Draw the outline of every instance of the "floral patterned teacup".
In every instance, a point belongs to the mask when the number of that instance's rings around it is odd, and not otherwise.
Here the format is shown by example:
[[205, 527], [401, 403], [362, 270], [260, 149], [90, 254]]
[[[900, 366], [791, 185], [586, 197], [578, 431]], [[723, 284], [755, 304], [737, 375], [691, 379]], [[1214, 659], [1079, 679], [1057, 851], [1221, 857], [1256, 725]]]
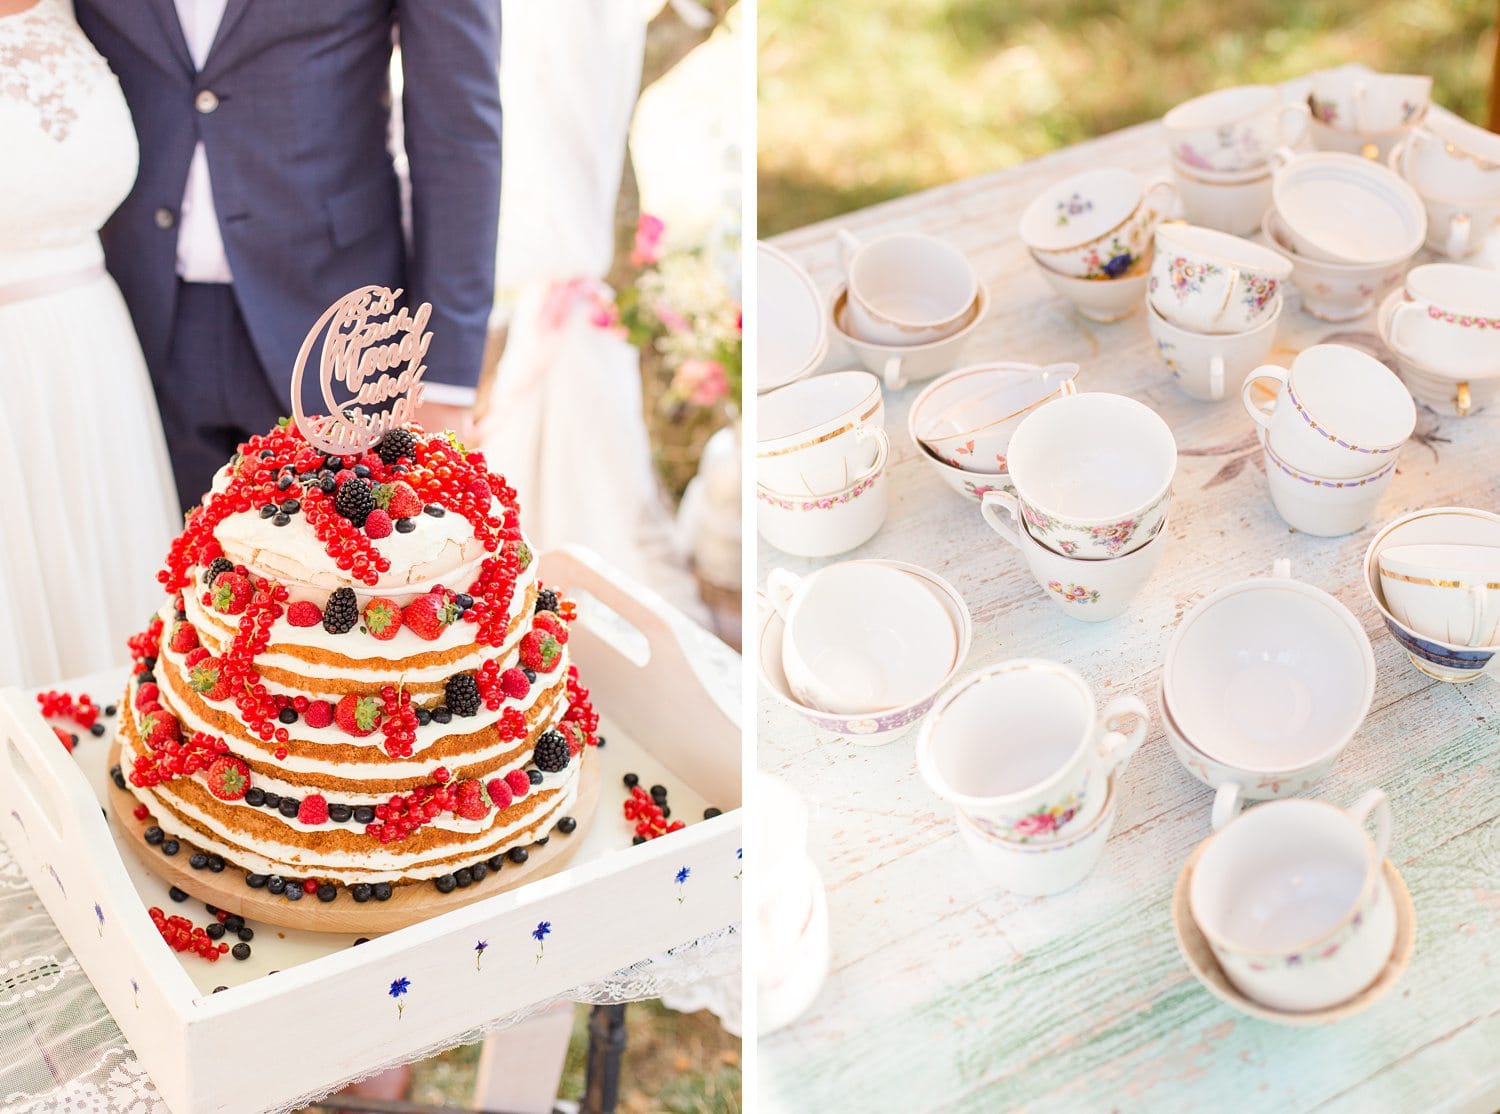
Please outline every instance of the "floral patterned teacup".
[[1168, 512], [1177, 452], [1170, 428], [1152, 409], [1134, 399], [1107, 393], [1083, 393], [1054, 400], [1030, 413], [1011, 436], [1007, 462], [1018, 514], [1030, 535], [1047, 548], [1065, 557], [1109, 559], [1122, 557], [1146, 544], [1156, 533]]
[[1167, 321], [1201, 334], [1235, 334], [1254, 329], [1278, 310], [1281, 286], [1291, 276], [1292, 264], [1285, 256], [1247, 240], [1211, 229], [1175, 222], [1158, 226], [1148, 289], [1149, 302]]
[[1390, 343], [1399, 355], [1448, 372], [1457, 378], [1500, 373], [1500, 274], [1486, 268], [1450, 263], [1435, 263], [1413, 268], [1406, 277], [1404, 302], [1396, 307], [1389, 321]]
[[1020, 236], [1040, 265], [1060, 273], [1088, 279], [1115, 279], [1127, 273], [1148, 250], [1153, 230], [1177, 195], [1174, 185], [1163, 177], [1145, 184], [1136, 174], [1120, 169], [1101, 169], [1080, 174], [1053, 185], [1031, 203], [1021, 219]]
[[1295, 146], [1307, 132], [1309, 109], [1303, 104], [1281, 102], [1279, 90], [1267, 85], [1249, 85], [1218, 90], [1179, 104], [1168, 112], [1162, 122], [1168, 133], [1172, 157], [1184, 166], [1196, 170], [1220, 173], [1249, 171], [1265, 166], [1278, 146]]
[[[1138, 697], [1118, 697], [1099, 713], [1088, 685], [1069, 667], [1042, 659], [1018, 659], [983, 668], [947, 690], [934, 705], [923, 724], [916, 747], [917, 766], [928, 786], [992, 838], [1018, 845], [1050, 843], [1069, 838], [1087, 828], [1104, 809], [1111, 778], [1123, 769], [1148, 732], [1148, 709]], [[1135, 721], [1127, 735], [1121, 728], [1129, 720]]]
[[1004, 491], [990, 491], [981, 498], [981, 514], [993, 530], [1018, 549], [1044, 593], [1068, 616], [1086, 622], [1109, 621], [1124, 613], [1140, 590], [1153, 574], [1166, 547], [1166, 519], [1148, 543], [1118, 559], [1107, 561], [1086, 560], [1061, 556], [1041, 544], [1020, 524], [1015, 497]]
[[1148, 305], [1146, 314], [1148, 329], [1163, 361], [1177, 386], [1191, 397], [1200, 401], [1213, 402], [1238, 394], [1245, 377], [1268, 359], [1274, 344], [1281, 315], [1280, 298], [1272, 313], [1251, 330], [1232, 334], [1204, 334], [1182, 328], [1164, 319], [1154, 306]]
[[[1242, 813], [1204, 844], [1189, 883], [1189, 911], [1230, 981], [1249, 997], [1273, 1009], [1300, 1013], [1334, 1006], [1359, 994], [1381, 974], [1395, 945], [1396, 914], [1383, 869], [1393, 824], [1386, 794], [1372, 788], [1348, 811], [1317, 799], [1274, 800]], [[1373, 841], [1365, 830], [1371, 820], [1376, 833]]]
[[1391, 132], [1418, 124], [1425, 118], [1430, 103], [1432, 82], [1431, 76], [1374, 73], [1347, 67], [1314, 73], [1308, 103], [1313, 119], [1329, 128], [1344, 132], [1365, 135]]

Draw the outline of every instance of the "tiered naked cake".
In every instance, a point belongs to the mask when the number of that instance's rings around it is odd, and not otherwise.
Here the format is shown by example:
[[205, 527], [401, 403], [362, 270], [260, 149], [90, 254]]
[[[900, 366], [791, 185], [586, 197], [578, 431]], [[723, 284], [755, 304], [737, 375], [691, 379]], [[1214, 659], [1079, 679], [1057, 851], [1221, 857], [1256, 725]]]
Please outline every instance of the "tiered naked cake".
[[250, 887], [290, 898], [388, 900], [405, 883], [428, 879], [445, 895], [528, 855], [527, 846], [578, 828], [572, 811], [598, 722], [568, 656], [572, 604], [542, 584], [520, 528], [515, 493], [477, 452], [465, 451], [451, 435], [427, 435], [411, 424], [388, 429], [369, 450], [332, 455], [313, 445], [297, 423], [244, 442], [187, 520], [160, 574], [169, 599], [131, 647], [135, 663], [122, 706], [116, 785], [137, 797], [146, 840], [214, 872], [238, 866]]

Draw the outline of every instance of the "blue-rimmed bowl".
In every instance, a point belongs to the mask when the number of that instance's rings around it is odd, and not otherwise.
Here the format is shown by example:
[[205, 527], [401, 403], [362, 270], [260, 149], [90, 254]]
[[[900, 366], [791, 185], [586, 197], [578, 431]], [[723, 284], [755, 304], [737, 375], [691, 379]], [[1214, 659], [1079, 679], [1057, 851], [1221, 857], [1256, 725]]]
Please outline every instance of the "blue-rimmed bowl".
[[1365, 583], [1391, 635], [1407, 653], [1415, 667], [1424, 674], [1447, 683], [1468, 683], [1487, 674], [1500, 674], [1500, 646], [1468, 647], [1432, 639], [1403, 624], [1388, 608], [1381, 586], [1378, 556], [1388, 546], [1423, 544], [1463, 544], [1500, 546], [1500, 515], [1474, 508], [1442, 507], [1421, 509], [1402, 516], [1383, 527], [1371, 541], [1364, 558]]

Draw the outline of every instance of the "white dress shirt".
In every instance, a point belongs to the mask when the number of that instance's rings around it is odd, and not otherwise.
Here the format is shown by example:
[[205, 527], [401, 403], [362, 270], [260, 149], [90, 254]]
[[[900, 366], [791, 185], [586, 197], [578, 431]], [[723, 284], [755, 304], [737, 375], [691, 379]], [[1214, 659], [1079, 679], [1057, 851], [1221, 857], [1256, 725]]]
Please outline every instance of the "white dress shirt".
[[[194, 148], [180, 210], [176, 267], [178, 275], [185, 281], [199, 283], [230, 283], [232, 275], [215, 210], [208, 163], [204, 144], [200, 141]], [[203, 68], [225, 11], [226, 0], [175, 0], [175, 7], [193, 63], [200, 72]]]

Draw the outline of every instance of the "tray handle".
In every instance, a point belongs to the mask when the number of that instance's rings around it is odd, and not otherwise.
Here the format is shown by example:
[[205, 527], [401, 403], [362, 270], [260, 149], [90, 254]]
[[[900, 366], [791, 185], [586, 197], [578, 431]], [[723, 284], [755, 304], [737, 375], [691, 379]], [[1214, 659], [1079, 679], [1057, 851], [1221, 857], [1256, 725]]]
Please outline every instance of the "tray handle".
[[14, 689], [0, 690], [0, 772], [14, 788], [18, 807], [12, 819], [20, 819], [29, 839], [35, 839], [39, 832], [46, 832], [54, 846], [67, 842], [71, 833], [86, 839], [87, 825], [93, 822], [104, 828], [100, 807], [69, 754], [26, 695]]

